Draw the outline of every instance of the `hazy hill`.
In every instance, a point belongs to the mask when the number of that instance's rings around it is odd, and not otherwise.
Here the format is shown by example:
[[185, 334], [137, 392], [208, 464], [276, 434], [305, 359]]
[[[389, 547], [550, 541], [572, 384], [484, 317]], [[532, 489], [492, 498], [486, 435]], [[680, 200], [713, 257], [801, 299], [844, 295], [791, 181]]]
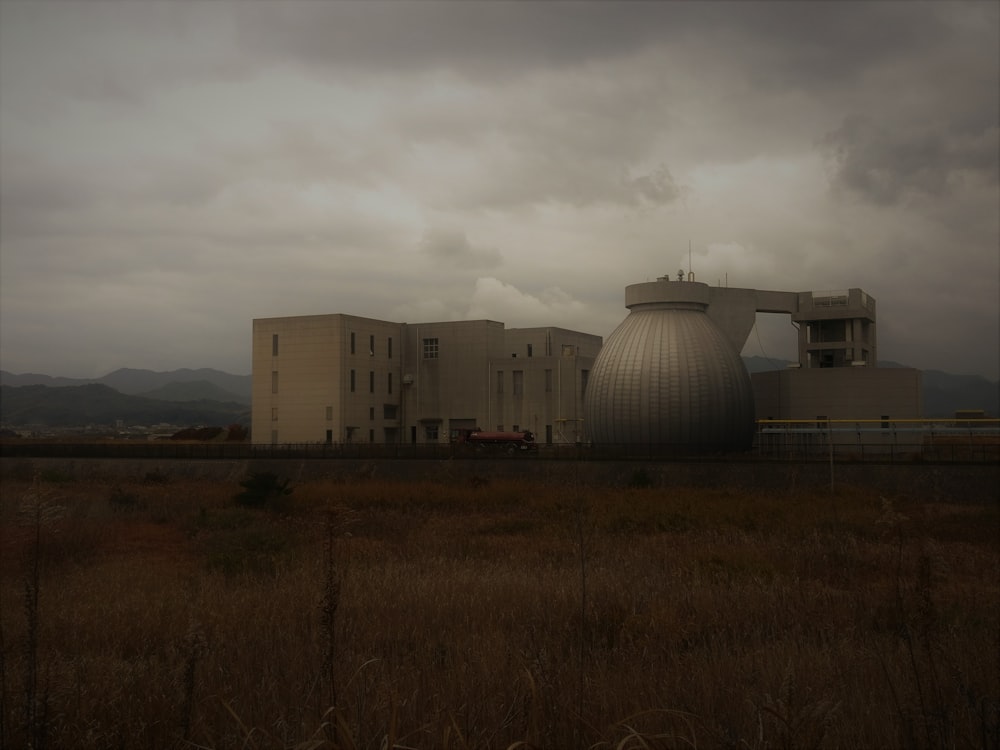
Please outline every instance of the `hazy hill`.
[[134, 394], [148, 398], [169, 401], [178, 401], [182, 402], [207, 400], [225, 402], [243, 402], [241, 398], [211, 382], [202, 380], [203, 381], [177, 382], [172, 382], [144, 393]]
[[[20, 386], [41, 385], [53, 387], [98, 384], [106, 385], [124, 394], [137, 395], [147, 394], [175, 384], [197, 383], [212, 384], [214, 390], [194, 388], [190, 391], [195, 399], [207, 398], [224, 401], [234, 401], [249, 405], [251, 397], [251, 376], [234, 375], [209, 368], [196, 369], [182, 369], [166, 372], [158, 372], [140, 369], [121, 368], [99, 378], [91, 379], [81, 379], [58, 377], [34, 373], [16, 374], [0, 370], [0, 385]], [[167, 400], [185, 400], [171, 397]]]
[[127, 425], [151, 425], [161, 423], [180, 425], [210, 425], [221, 426], [236, 423], [245, 424], [249, 423], [249, 411], [245, 404], [203, 400], [182, 402], [161, 400], [124, 394], [102, 384], [52, 387], [43, 385], [17, 386], [0, 385], [0, 421], [9, 425], [42, 425], [54, 427], [81, 427], [91, 424], [113, 424], [120, 419]]

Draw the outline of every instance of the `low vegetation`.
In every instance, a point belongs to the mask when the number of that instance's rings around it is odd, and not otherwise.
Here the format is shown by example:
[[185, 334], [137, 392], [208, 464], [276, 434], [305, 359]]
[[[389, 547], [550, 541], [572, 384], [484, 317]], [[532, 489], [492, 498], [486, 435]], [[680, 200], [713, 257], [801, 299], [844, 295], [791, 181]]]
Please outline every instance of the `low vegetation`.
[[349, 482], [291, 483], [284, 477], [254, 475], [242, 483], [187, 482], [157, 472], [140, 481], [75, 479], [71, 476], [4, 477], [0, 512], [0, 746], [43, 748], [730, 748], [1000, 747], [1000, 514], [997, 497], [968, 497], [959, 502], [884, 496], [847, 488], [762, 493], [744, 489], [657, 489], [639, 474], [623, 488], [583, 487], [569, 481], [539, 487], [494, 477], [467, 483], [403, 483], [360, 477]]

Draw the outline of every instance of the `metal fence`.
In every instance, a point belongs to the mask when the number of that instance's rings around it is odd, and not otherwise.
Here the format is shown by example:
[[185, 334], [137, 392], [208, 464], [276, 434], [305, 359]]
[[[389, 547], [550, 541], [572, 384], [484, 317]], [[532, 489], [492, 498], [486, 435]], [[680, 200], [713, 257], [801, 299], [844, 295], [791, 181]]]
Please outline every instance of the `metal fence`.
[[886, 427], [834, 419], [818, 423], [760, 421], [752, 452], [732, 453], [691, 450], [690, 446], [654, 444], [634, 445], [540, 444], [533, 451], [472, 450], [466, 445], [445, 443], [305, 443], [259, 444], [234, 442], [134, 441], [126, 440], [78, 441], [30, 439], [9, 439], [0, 441], [0, 456], [11, 458], [85, 458], [168, 460], [392, 459], [405, 460], [473, 460], [485, 458], [524, 461], [680, 460], [713, 462], [819, 461], [889, 463], [937, 462], [944, 463], [1000, 463], [1000, 420], [975, 420], [975, 425], [925, 421], [920, 424], [896, 422]]

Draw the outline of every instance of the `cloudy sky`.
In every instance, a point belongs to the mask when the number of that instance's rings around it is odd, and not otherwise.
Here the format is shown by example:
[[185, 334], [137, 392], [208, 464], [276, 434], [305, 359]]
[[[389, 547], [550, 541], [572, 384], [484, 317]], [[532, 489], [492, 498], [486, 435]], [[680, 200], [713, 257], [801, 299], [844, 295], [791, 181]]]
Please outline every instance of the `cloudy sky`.
[[[624, 286], [689, 268], [707, 284], [799, 291], [862, 287], [879, 301], [879, 357], [919, 367], [998, 378], [1000, 304], [1000, 5], [994, 2], [860, 3], [510, 2], [79, 2], [3, 0], [0, 4], [0, 366], [8, 371], [95, 378], [121, 366], [162, 370], [204, 367], [249, 374], [252, 318], [338, 312], [409, 322], [490, 317], [511, 327], [555, 325], [607, 336], [625, 316]], [[786, 317], [761, 315], [744, 353], [794, 359], [794, 331]]]

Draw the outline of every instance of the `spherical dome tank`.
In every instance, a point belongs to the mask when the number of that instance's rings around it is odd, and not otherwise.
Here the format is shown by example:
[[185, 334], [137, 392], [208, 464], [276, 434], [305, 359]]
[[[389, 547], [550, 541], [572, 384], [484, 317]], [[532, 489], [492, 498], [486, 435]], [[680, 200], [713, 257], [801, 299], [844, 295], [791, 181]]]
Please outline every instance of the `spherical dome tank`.
[[750, 449], [754, 432], [754, 400], [749, 375], [738, 352], [706, 312], [711, 294], [705, 283], [661, 281], [628, 286], [625, 301], [631, 312], [605, 342], [592, 368], [585, 395], [584, 416], [590, 440], [596, 444], [656, 447], [668, 450], [726, 451]]

